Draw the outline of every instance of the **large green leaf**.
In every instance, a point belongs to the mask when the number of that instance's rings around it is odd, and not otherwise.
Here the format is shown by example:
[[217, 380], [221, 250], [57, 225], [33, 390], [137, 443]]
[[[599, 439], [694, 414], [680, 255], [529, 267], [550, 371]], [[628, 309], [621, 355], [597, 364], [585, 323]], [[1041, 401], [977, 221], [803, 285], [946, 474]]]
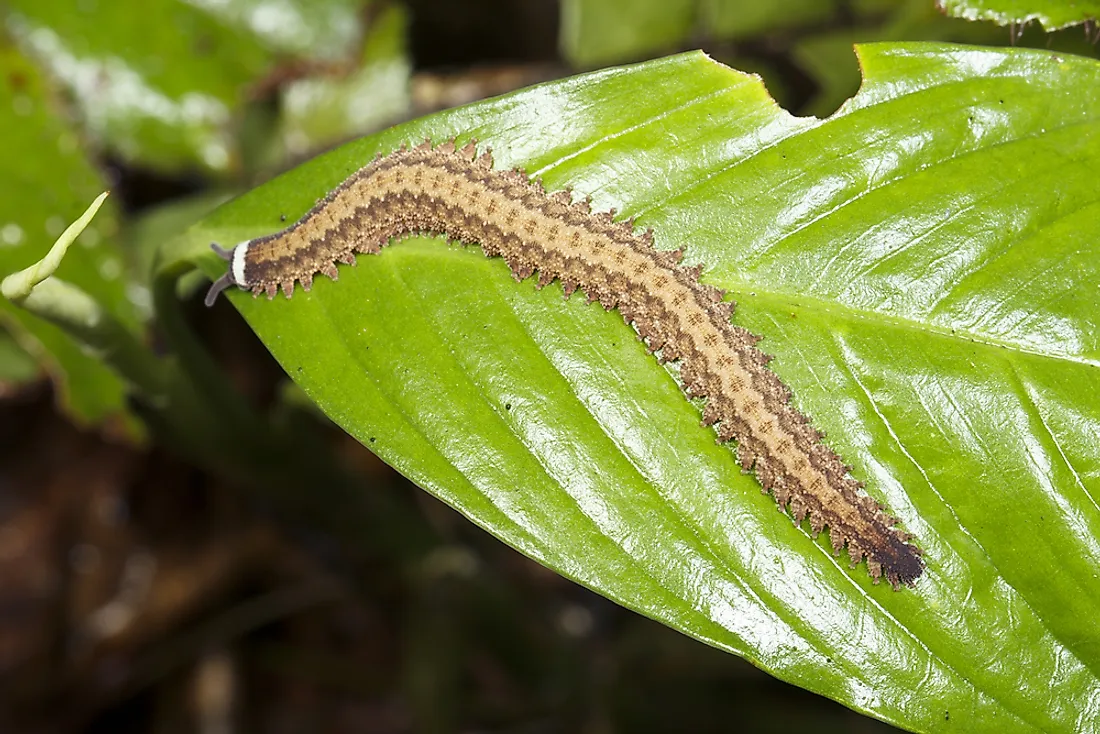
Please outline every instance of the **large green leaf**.
[[287, 371], [332, 418], [404, 474], [515, 548], [632, 609], [748, 659], [775, 675], [907, 728], [925, 731], [1096, 731], [1100, 704], [1100, 247], [1096, 224], [1100, 219], [1100, 64], [1048, 52], [924, 44], [862, 46], [865, 82], [859, 94], [829, 120], [793, 118], [775, 106], [757, 80], [694, 54], [565, 80], [403, 125], [320, 157], [226, 206], [192, 230], [182, 249], [214, 277], [224, 266], [202, 248], [278, 230], [375, 154], [422, 139], [477, 138], [493, 148], [498, 166], [521, 165], [552, 189], [570, 186], [654, 229], [659, 247], [686, 247], [687, 261], [705, 264], [705, 279], [738, 298], [737, 322], [761, 334], [796, 402], [926, 552], [927, 570], [912, 589], [894, 591], [832, 555], [826, 540], [794, 526], [736, 465], [733, 447], [718, 444], [676, 384], [675, 368], [661, 368], [616, 313], [511, 278], [505, 263], [431, 237], [403, 241], [286, 302], [229, 295]]

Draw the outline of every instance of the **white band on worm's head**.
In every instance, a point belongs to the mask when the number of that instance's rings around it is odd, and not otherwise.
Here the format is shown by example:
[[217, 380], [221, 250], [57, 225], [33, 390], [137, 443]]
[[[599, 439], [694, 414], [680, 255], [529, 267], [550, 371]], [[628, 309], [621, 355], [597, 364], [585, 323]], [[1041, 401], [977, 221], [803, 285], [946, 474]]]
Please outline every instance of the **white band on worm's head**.
[[245, 267], [245, 255], [250, 241], [243, 241], [230, 250], [226, 250], [212, 242], [211, 247], [216, 254], [223, 259], [229, 261], [229, 266], [226, 273], [212, 283], [205, 297], [205, 303], [207, 307], [212, 306], [221, 292], [232, 285], [237, 285], [243, 288], [248, 286], [244, 283]]
[[235, 284], [246, 289], [249, 285], [246, 281], [245, 276], [245, 269], [247, 252], [251, 241], [247, 240], [239, 243], [232, 249], [232, 258], [230, 264], [230, 269], [232, 273]]

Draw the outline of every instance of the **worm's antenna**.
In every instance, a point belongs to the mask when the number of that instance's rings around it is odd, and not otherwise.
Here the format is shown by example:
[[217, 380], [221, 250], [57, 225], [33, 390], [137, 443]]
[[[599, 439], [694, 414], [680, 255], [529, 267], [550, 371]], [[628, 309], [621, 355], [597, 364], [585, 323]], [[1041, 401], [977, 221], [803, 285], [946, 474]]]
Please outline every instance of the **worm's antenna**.
[[231, 272], [227, 272], [215, 281], [211, 285], [206, 295], [204, 303], [208, 307], [212, 306], [221, 292], [232, 285], [236, 285], [236, 281], [234, 280]]

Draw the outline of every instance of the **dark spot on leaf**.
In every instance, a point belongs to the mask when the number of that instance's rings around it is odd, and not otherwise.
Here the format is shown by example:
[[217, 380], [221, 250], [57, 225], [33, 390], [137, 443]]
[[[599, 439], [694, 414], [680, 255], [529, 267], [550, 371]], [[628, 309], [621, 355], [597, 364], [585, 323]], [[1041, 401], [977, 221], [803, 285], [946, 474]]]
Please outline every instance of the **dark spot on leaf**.
[[511, 403], [506, 403], [505, 405], [505, 409], [506, 411], [510, 411], [512, 407]]

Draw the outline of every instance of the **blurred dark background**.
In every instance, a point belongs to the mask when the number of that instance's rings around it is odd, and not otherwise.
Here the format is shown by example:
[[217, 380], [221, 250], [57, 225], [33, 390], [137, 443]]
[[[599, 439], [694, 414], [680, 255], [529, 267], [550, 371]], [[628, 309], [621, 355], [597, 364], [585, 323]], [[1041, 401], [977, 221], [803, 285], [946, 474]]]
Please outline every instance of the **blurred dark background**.
[[[631, 613], [523, 558], [397, 475], [317, 415], [305, 418], [380, 501], [364, 532], [401, 522], [398, 540], [351, 542], [326, 530], [326, 515], [340, 516], [341, 506], [313, 507], [314, 516], [289, 517], [261, 495], [220, 480], [145, 440], [118, 415], [77, 415], [60, 380], [7, 322], [0, 344], [0, 732], [276, 732], [553, 732], [886, 731], [891, 728], [761, 673], [751, 665]], [[399, 2], [155, 2], [145, 6], [113, 0], [5, 4], [2, 49], [43, 74], [47, 112], [75, 136], [73, 145], [92, 173], [74, 199], [102, 183], [113, 188], [115, 236], [126, 248], [136, 320], [149, 317], [143, 279], [155, 245], [229, 197], [326, 148], [411, 117], [590, 68], [699, 47], [737, 68], [759, 72], [776, 98], [794, 114], [829, 114], [859, 87], [852, 42], [867, 40], [935, 40], [1062, 47], [1093, 55], [1089, 27], [1054, 34], [946, 19], [927, 1], [798, 2], [781, 14], [748, 2], [678, 28], [652, 3], [533, 0], [411, 0]], [[198, 57], [211, 57], [228, 76], [223, 88], [203, 87], [206, 101], [148, 115], [116, 89], [133, 78], [105, 63], [91, 89], [73, 66], [105, 49], [114, 23], [158, 23], [182, 9], [187, 13], [177, 32]], [[212, 313], [189, 303], [187, 315], [234, 382], [260, 406], [276, 406], [288, 396], [280, 370], [224, 301]], [[133, 41], [116, 55], [151, 90], [184, 99], [168, 40]], [[322, 40], [280, 36], [280, 15], [288, 6], [303, 12]], [[228, 117], [213, 113], [211, 99], [229, 99]], [[8, 86], [17, 92], [29, 82], [9, 71]], [[324, 492], [303, 486], [304, 502]]]

